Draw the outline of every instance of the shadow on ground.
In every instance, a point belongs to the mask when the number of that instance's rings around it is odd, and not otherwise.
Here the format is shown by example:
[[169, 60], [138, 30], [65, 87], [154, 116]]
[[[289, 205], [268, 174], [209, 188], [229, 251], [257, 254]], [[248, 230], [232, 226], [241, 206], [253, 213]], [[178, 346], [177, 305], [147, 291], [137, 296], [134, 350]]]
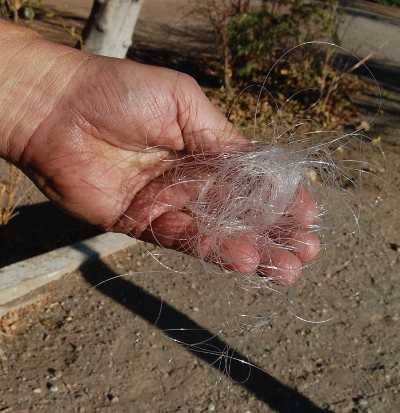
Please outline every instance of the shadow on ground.
[[[95, 263], [85, 264], [80, 270], [85, 280], [103, 294], [111, 298], [115, 301], [157, 328], [185, 350], [240, 385], [270, 408], [280, 413], [302, 412], [307, 413], [321, 413], [330, 411], [317, 406], [303, 394], [281, 382], [257, 366], [249, 359], [232, 348], [220, 338], [209, 331], [167, 303], [161, 301], [156, 297], [130, 281], [118, 277], [114, 278], [117, 274], [106, 264], [100, 259]], [[93, 252], [82, 244], [78, 244], [74, 247], [91, 257]], [[114, 282], [103, 282], [112, 278]], [[183, 336], [185, 330], [191, 333]], [[253, 366], [249, 369], [250, 362]]]
[[[367, 65], [371, 70], [376, 79], [385, 89], [396, 92], [400, 92], [400, 67], [395, 65], [380, 61], [372, 60], [368, 61]], [[365, 72], [360, 71], [360, 73], [365, 75]]]
[[[366, 80], [373, 83], [376, 82], [387, 91], [400, 92], [400, 66], [387, 62], [371, 58], [367, 60], [365, 64], [354, 70], [354, 73]], [[351, 70], [352, 67], [359, 64], [360, 60], [355, 56], [342, 54], [339, 53], [335, 62], [335, 66], [339, 71], [344, 72]]]
[[193, 76], [202, 86], [215, 87], [221, 86], [221, 81], [210, 68], [204, 60], [199, 57], [193, 58], [190, 53], [184, 53], [169, 49], [162, 48], [152, 49], [135, 47], [129, 50], [128, 54], [128, 58], [136, 61], [142, 63], [165, 67], [179, 71]]
[[[127, 57], [136, 61], [149, 64], [166, 67], [186, 73], [196, 78], [199, 83], [204, 86], [214, 87], [221, 86], [221, 78], [218, 74], [218, 53], [215, 49], [215, 43], [213, 31], [203, 25], [199, 25], [188, 27], [176, 25], [174, 26], [160, 23], [146, 22], [146, 24], [141, 26], [134, 38], [133, 45], [128, 52]], [[159, 35], [155, 37], [155, 32]]]
[[345, 9], [346, 13], [351, 16], [356, 17], [364, 17], [374, 21], [377, 21], [388, 24], [392, 24], [398, 26], [399, 24], [398, 13], [395, 13], [395, 15], [389, 15], [387, 8], [385, 13], [382, 14], [383, 7], [379, 5], [379, 13], [375, 8], [369, 9], [364, 3], [363, 8], [361, 8], [351, 0], [341, 0], [339, 1], [341, 8]]
[[5, 226], [0, 226], [0, 243], [2, 247], [2, 252], [0, 256], [0, 267], [47, 252], [96, 235], [100, 233], [98, 229], [71, 216], [65, 213], [49, 202], [43, 202], [38, 204], [22, 206], [16, 210], [17, 215]]

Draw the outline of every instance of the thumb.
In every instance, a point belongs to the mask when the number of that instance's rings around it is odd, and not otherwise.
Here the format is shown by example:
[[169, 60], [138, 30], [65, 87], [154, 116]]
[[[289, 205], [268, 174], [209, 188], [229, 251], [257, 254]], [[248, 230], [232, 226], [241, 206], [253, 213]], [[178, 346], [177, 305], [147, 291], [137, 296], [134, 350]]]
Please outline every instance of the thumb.
[[227, 119], [221, 111], [208, 99], [195, 79], [183, 73], [177, 85], [177, 107], [178, 121], [184, 142], [185, 148], [188, 152], [197, 153], [205, 152], [212, 153], [239, 149], [244, 146], [248, 146], [249, 142], [245, 139]]

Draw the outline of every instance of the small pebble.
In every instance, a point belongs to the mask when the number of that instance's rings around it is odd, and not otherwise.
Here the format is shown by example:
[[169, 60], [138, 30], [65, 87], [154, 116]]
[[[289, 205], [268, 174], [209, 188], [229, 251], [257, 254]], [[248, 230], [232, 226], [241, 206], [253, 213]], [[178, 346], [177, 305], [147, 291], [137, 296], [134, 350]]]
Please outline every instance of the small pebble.
[[56, 384], [49, 382], [48, 381], [47, 386], [48, 390], [51, 392], [57, 392], [58, 390], [58, 386]]
[[118, 396], [115, 395], [111, 393], [108, 393], [106, 397], [107, 397], [108, 400], [112, 403], [117, 403], [119, 400]]

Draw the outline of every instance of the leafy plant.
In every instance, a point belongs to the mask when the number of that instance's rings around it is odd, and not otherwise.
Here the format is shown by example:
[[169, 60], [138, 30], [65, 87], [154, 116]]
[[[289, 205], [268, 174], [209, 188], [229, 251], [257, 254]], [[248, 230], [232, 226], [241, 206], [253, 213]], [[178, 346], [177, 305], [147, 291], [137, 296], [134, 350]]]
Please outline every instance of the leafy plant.
[[237, 81], [252, 79], [256, 80], [259, 76], [263, 76], [272, 65], [282, 54], [286, 50], [307, 41], [317, 38], [329, 38], [333, 36], [332, 24], [333, 8], [332, 10], [333, 1], [328, 1], [322, 4], [301, 0], [285, 0], [279, 1], [264, 1], [261, 10], [254, 9], [239, 13], [231, 17], [227, 26], [230, 50], [232, 55], [232, 63], [235, 69], [233, 75]]
[[223, 62], [224, 84], [229, 91], [237, 82], [255, 80], [258, 76], [266, 71], [283, 51], [299, 43], [319, 37], [330, 37], [333, 33], [333, 19], [336, 0], [327, 0], [322, 3], [312, 2], [305, 0], [262, 0], [260, 8], [259, 2], [248, 0], [207, 0], [203, 11], [207, 16], [214, 29], [217, 46], [221, 53]]
[[[263, 98], [267, 101], [262, 110], [270, 113], [274, 106], [284, 107], [286, 120], [295, 113], [300, 117], [306, 116], [319, 121], [319, 125], [330, 127], [355, 117], [354, 108], [351, 109], [349, 94], [357, 89], [359, 82], [353, 77], [338, 69], [337, 58], [334, 47], [319, 45], [303, 44], [315, 40], [335, 42], [337, 9], [337, 0], [318, 2], [303, 0], [262, 0], [261, 2], [232, 0], [208, 0], [207, 14], [214, 28], [218, 48], [221, 52], [222, 68], [225, 88], [229, 95], [234, 96], [236, 91], [255, 83], [262, 84], [268, 75], [267, 92]], [[288, 50], [292, 50], [286, 57], [282, 58]]]
[[223, 68], [224, 84], [228, 91], [231, 91], [233, 87], [232, 82], [233, 70], [232, 51], [230, 46], [229, 29], [229, 24], [232, 18], [247, 12], [250, 10], [251, 0], [205, 0], [205, 3], [199, 7], [196, 1], [196, 10], [206, 16], [211, 24], [214, 30], [216, 40], [216, 44], [223, 57]]

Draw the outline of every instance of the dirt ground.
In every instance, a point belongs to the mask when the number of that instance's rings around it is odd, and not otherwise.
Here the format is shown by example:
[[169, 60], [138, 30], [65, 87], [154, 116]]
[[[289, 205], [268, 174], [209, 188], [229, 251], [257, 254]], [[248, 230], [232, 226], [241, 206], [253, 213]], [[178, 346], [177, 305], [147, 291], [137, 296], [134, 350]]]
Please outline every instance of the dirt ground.
[[[0, 412], [139, 412], [224, 412], [241, 413], [274, 412], [284, 413], [305, 412], [400, 412], [400, 296], [399, 289], [400, 263], [400, 97], [387, 91], [382, 100], [387, 113], [379, 117], [369, 135], [374, 138], [380, 137], [385, 157], [373, 171], [377, 176], [368, 180], [363, 192], [358, 237], [343, 237], [346, 228], [341, 226], [336, 243], [330, 243], [320, 262], [309, 270], [300, 284], [282, 296], [267, 290], [250, 290], [229, 275], [215, 277], [205, 271], [196, 260], [174, 254], [163, 253], [145, 244], [120, 253], [105, 261], [87, 267], [44, 289], [35, 303], [9, 315], [0, 322]], [[243, 314], [261, 317], [262, 322], [252, 329]], [[373, 97], [365, 107], [372, 112], [378, 101]], [[179, 272], [167, 271], [157, 262], [157, 258]], [[310, 320], [330, 320], [325, 323], [311, 323], [300, 320], [297, 316]], [[375, 165], [374, 151], [365, 156]], [[339, 222], [342, 211], [339, 207], [336, 212]]]

